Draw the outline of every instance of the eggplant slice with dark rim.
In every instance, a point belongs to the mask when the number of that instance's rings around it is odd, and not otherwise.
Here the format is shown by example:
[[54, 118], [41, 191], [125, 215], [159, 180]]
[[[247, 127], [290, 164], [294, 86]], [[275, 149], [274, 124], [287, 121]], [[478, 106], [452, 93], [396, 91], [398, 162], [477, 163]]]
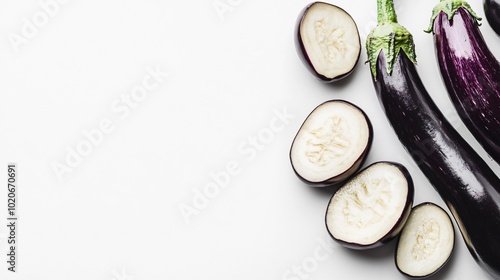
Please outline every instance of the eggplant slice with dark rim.
[[351, 16], [344, 10], [337, 6], [322, 2], [314, 2], [303, 9], [298, 18], [296, 27], [295, 44], [297, 52], [302, 61], [306, 67], [315, 77], [324, 82], [333, 82], [343, 78], [350, 74], [355, 67], [359, 59], [361, 51], [361, 43], [357, 25]]
[[414, 188], [412, 179], [408, 171], [403, 165], [392, 162], [377, 162], [364, 169], [346, 182], [332, 197], [328, 205], [325, 220], [328, 231], [332, 238], [347, 248], [356, 249], [368, 249], [377, 247], [389, 242], [399, 234], [408, 218], [412, 207], [414, 195]]
[[378, 0], [378, 25], [367, 37], [367, 48], [374, 87], [384, 112], [400, 141], [446, 204], [457, 223], [464, 241], [473, 257], [483, 270], [493, 278], [500, 280], [500, 179], [482, 158], [453, 127], [446, 119], [427, 91], [417, 71], [415, 53], [415, 47], [411, 33], [398, 23], [392, 0]]
[[435, 274], [447, 263], [451, 256], [454, 248], [455, 232], [452, 222], [446, 211], [434, 203], [427, 202], [418, 205], [413, 208], [407, 221], [402, 231], [396, 248], [395, 261], [397, 268], [402, 274], [415, 279], [421, 279], [429, 277]]
[[312, 111], [303, 123], [293, 141], [290, 151], [291, 164], [298, 177], [309, 184], [323, 186], [336, 184], [345, 180], [360, 169], [372, 144], [373, 136], [372, 126], [366, 114], [358, 107], [346, 101], [340, 100], [331, 100], [321, 104]]

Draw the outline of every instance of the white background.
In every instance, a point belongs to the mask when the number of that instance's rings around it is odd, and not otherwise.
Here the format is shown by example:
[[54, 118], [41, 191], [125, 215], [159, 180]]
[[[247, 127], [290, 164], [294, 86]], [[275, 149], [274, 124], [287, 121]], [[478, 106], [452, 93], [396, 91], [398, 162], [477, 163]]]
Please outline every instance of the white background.
[[[331, 242], [324, 226], [324, 212], [334, 189], [309, 188], [295, 177], [288, 159], [290, 144], [301, 123], [314, 107], [329, 99], [346, 99], [360, 106], [372, 120], [375, 133], [374, 143], [366, 164], [381, 160], [397, 161], [407, 166], [414, 178], [416, 189], [415, 204], [430, 200], [444, 207], [442, 201], [400, 145], [381, 110], [372, 85], [364, 47], [356, 69], [350, 77], [333, 85], [323, 84], [313, 78], [299, 60], [294, 47], [294, 27], [298, 13], [309, 1], [221, 0], [232, 8], [220, 14], [214, 7], [214, 1], [107, 0], [69, 0], [43, 22], [43, 9], [38, 1], [0, 1], [0, 159], [5, 171], [8, 162], [17, 162], [19, 169], [18, 273], [9, 273], [5, 262], [7, 227], [0, 226], [0, 279], [122, 280], [135, 279], [402, 279], [393, 262], [394, 242], [379, 249], [361, 252], [344, 249]], [[438, 0], [412, 1], [395, 0], [400, 21], [415, 37], [419, 72], [429, 92], [451, 122], [481, 154], [486, 155], [459, 120], [448, 98], [437, 67], [431, 35], [424, 33], [433, 7]], [[471, 258], [457, 230], [455, 253], [450, 262], [435, 279], [462, 280], [488, 278]], [[72, 169], [59, 178], [53, 164], [65, 164], [70, 150], [87, 141], [83, 132], [98, 129], [101, 121], [109, 121], [112, 127]], [[210, 174], [221, 174], [228, 164], [237, 166], [227, 185], [192, 216], [184, 217], [179, 209], [193, 205], [197, 193], [214, 180]], [[376, 23], [376, 0], [338, 1], [330, 2], [346, 9], [357, 22], [364, 44], [367, 33]], [[126, 116], [115, 107], [149, 76], [148, 68], [168, 73]], [[491, 49], [500, 57], [500, 40], [484, 20], [481, 30]], [[268, 130], [277, 113], [285, 111], [293, 117], [282, 123], [281, 129]], [[6, 186], [0, 193], [0, 224], [6, 224]], [[27, 21], [42, 23], [27, 39], [22, 33]], [[248, 139], [265, 133], [267, 142], [253, 149]], [[480, 16], [484, 16], [481, 0], [469, 0], [470, 4]], [[13, 34], [26, 39], [17, 47], [10, 42]], [[290, 274], [294, 266], [306, 272], [301, 276]], [[0, 172], [0, 182], [6, 182], [6, 172]], [[499, 167], [487, 159], [499, 175]]]

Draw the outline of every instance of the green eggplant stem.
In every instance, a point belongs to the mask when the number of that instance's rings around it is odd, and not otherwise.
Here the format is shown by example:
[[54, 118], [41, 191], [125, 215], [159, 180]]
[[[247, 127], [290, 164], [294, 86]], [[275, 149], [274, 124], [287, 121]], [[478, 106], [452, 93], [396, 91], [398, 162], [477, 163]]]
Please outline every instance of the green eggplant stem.
[[412, 62], [416, 64], [416, 54], [412, 34], [397, 22], [397, 15], [394, 7], [393, 0], [377, 0], [377, 12], [378, 24], [370, 33], [367, 38], [366, 43], [368, 57], [368, 61], [374, 79], [376, 79], [377, 65], [378, 57], [381, 51], [386, 58], [386, 69], [388, 74], [392, 74], [393, 66], [400, 51], [405, 52], [407, 56]]
[[393, 1], [391, 1], [377, 0], [377, 15], [378, 23], [383, 22], [389, 22], [396, 23], [398, 22], [397, 17], [393, 3]]
[[432, 33], [435, 20], [441, 11], [447, 15], [447, 19], [451, 21], [457, 10], [460, 8], [466, 9], [476, 20], [479, 26], [480, 24], [479, 22], [481, 19], [472, 9], [468, 3], [464, 0], [441, 0], [433, 9], [429, 27], [424, 31], [428, 33]]

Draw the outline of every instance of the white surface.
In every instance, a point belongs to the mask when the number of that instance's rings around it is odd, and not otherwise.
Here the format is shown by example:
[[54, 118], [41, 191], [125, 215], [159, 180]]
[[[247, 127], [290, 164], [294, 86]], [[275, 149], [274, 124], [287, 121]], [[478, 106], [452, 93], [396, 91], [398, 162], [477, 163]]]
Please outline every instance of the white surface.
[[[0, 156], [3, 166], [12, 161], [19, 164], [19, 227], [18, 274], [8, 273], [4, 261], [0, 268], [0, 279], [52, 279], [57, 280], [106, 279], [403, 279], [394, 266], [392, 243], [380, 250], [354, 253], [330, 242], [324, 223], [324, 214], [332, 189], [311, 189], [296, 178], [289, 163], [288, 154], [291, 142], [301, 123], [313, 108], [327, 100], [337, 98], [351, 101], [364, 109], [373, 122], [375, 138], [367, 164], [380, 160], [397, 161], [407, 166], [414, 178], [416, 189], [415, 203], [431, 201], [443, 206], [442, 201], [401, 147], [380, 108], [371, 82], [364, 49], [357, 67], [350, 78], [334, 85], [321, 84], [310, 75], [297, 57], [293, 40], [295, 19], [308, 1], [214, 0], [203, 1], [117, 0], [72, 0], [59, 7], [42, 27], [32, 31], [16, 53], [9, 40], [10, 33], [20, 34], [24, 25], [36, 15], [43, 22], [43, 10], [37, 1], [0, 1], [0, 91], [2, 95], [0, 106]], [[424, 33], [432, 8], [438, 1], [398, 1], [399, 20], [414, 34], [421, 77], [437, 103], [463, 135], [485, 156], [458, 118], [450, 103], [439, 75], [433, 49], [432, 36]], [[488, 279], [468, 252], [458, 235], [455, 256], [436, 280]], [[364, 44], [366, 35], [376, 20], [376, 0], [330, 1], [346, 9], [357, 22]], [[485, 21], [481, 29], [496, 56], [500, 58], [500, 40]], [[54, 161], [63, 164], [69, 155], [73, 169], [60, 180], [53, 170]], [[200, 209], [187, 221], [178, 209], [193, 205], [194, 198]], [[6, 223], [6, 191], [4, 187], [0, 197], [0, 219]], [[0, 226], [0, 254], [5, 256], [7, 227]], [[69, 154], [78, 147], [89, 153], [79, 161]], [[470, 4], [480, 16], [484, 16], [480, 0], [471, 0]], [[233, 5], [219, 15], [213, 3]], [[89, 146], [83, 131], [94, 135], [94, 144]], [[211, 198], [202, 201], [198, 194], [208, 189]], [[142, 95], [136, 92], [143, 83], [151, 89]], [[6, 172], [0, 172], [0, 182], [6, 182]], [[224, 189], [213, 188], [217, 181]], [[148, 78], [156, 70], [156, 80]], [[491, 163], [498, 175], [500, 169]]]

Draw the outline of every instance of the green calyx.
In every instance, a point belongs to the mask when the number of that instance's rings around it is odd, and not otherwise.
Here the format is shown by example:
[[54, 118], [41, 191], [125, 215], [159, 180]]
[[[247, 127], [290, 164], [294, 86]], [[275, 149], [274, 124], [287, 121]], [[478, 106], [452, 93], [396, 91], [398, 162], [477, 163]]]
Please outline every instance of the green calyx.
[[481, 19], [472, 9], [466, 1], [462, 0], [441, 0], [440, 3], [435, 6], [432, 12], [432, 15], [428, 29], [425, 30], [425, 32], [429, 33], [433, 31], [434, 22], [440, 12], [444, 12], [447, 16], [449, 21], [450, 19], [451, 21], [456, 12], [460, 8], [464, 8], [478, 21], [478, 25]]
[[397, 17], [394, 10], [393, 1], [391, 0], [377, 0], [378, 6], [378, 24], [370, 33], [367, 38], [366, 43], [368, 58], [373, 77], [376, 78], [377, 62], [380, 53], [381, 51], [386, 58], [386, 68], [388, 74], [392, 74], [393, 66], [400, 51], [403, 51], [412, 62], [416, 64], [416, 57], [415, 48], [412, 35], [406, 28], [397, 23]]

